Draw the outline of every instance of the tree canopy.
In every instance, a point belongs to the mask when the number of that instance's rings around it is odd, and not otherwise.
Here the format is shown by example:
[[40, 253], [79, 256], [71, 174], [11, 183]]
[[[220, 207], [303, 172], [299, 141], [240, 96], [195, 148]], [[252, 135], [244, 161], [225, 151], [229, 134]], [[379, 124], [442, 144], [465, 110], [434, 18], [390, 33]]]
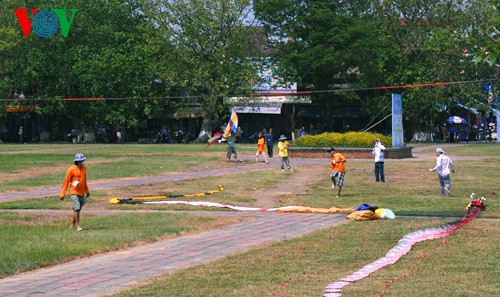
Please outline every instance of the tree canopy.
[[248, 58], [245, 46], [250, 38], [252, 32], [245, 26], [244, 21], [249, 13], [250, 0], [169, 1], [155, 0], [145, 0], [144, 5], [144, 11], [149, 21], [155, 25], [159, 33], [156, 41], [159, 45], [168, 42], [173, 44], [173, 50], [167, 53], [159, 63], [162, 71], [158, 76], [166, 82], [174, 85], [183, 90], [184, 95], [195, 96], [201, 105], [203, 116], [203, 121], [198, 140], [203, 140], [207, 139], [212, 130], [220, 124], [219, 115], [222, 111], [222, 96], [227, 95], [248, 92], [252, 86], [248, 83], [248, 78], [255, 76], [255, 69]]
[[[382, 107], [386, 105], [389, 95], [378, 92], [333, 92], [344, 84], [350, 88], [357, 88], [381, 86], [396, 86], [442, 82], [489, 81], [497, 76], [493, 70], [473, 64], [463, 52], [475, 48], [481, 39], [480, 27], [483, 22], [493, 17], [491, 9], [481, 1], [428, 0], [424, 1], [374, 1], [350, 0], [341, 2], [324, 0], [300, 1], [288, 1], [282, 0], [262, 1], [256, 0], [254, 4], [257, 18], [263, 22], [271, 36], [275, 37], [276, 57], [285, 75], [300, 82], [303, 88], [317, 91], [316, 100], [323, 100], [327, 104], [341, 105], [356, 99], [368, 114], [377, 114]], [[397, 89], [403, 94], [405, 118], [414, 130], [429, 128], [443, 110], [460, 101], [467, 103], [472, 98], [485, 98], [480, 82], [473, 84], [450, 84], [444, 87]], [[327, 118], [339, 110], [331, 109]]]
[[[390, 91], [402, 93], [405, 120], [412, 130], [427, 129], [459, 103], [473, 105], [487, 98], [481, 82], [495, 86], [498, 79], [499, 23], [497, 0], [468, 1], [464, 0], [436, 0], [410, 1], [388, 0], [351, 0], [343, 1], [321, 0], [133, 0], [129, 1], [69, 0], [28, 1], [6, 0], [0, 2], [0, 97], [5, 99], [15, 92], [23, 91], [28, 99], [38, 101], [36, 110], [46, 121], [69, 120], [73, 126], [90, 129], [101, 123], [114, 123], [132, 128], [149, 118], [185, 108], [199, 108], [203, 119], [197, 140], [204, 140], [220, 123], [226, 112], [222, 97], [228, 95], [249, 94], [253, 88], [251, 80], [259, 75], [255, 59], [270, 58], [279, 75], [289, 82], [298, 82], [301, 89], [313, 91], [313, 101], [327, 107], [321, 110], [327, 122], [347, 104], [357, 104], [368, 117], [376, 117], [387, 105]], [[24, 16], [31, 22], [33, 18], [32, 7], [41, 10], [66, 9], [67, 26], [49, 38], [40, 37], [33, 29], [25, 38], [15, 8], [28, 8]], [[255, 36], [263, 32], [251, 24], [252, 12], [259, 26], [263, 25], [272, 51], [264, 53], [256, 51]], [[372, 87], [436, 83], [448, 82], [442, 86], [429, 88], [408, 88], [386, 91]], [[60, 98], [107, 98], [99, 101], [64, 101]], [[3, 111], [8, 102], [0, 102]]]

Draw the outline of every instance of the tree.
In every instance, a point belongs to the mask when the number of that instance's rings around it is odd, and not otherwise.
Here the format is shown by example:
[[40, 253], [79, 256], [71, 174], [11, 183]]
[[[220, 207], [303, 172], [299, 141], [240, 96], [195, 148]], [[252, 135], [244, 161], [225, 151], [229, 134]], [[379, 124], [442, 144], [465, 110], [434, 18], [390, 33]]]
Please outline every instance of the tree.
[[[361, 104], [360, 94], [353, 92], [339, 92], [340, 88], [345, 87], [352, 88], [356, 86], [365, 86], [369, 78], [374, 79], [380, 77], [376, 61], [377, 37], [374, 33], [373, 22], [369, 13], [370, 1], [329, 1], [321, 0], [305, 1], [295, 0], [291, 1], [285, 0], [262, 1], [258, 0], [254, 2], [256, 18], [262, 22], [275, 42], [276, 53], [274, 57], [282, 76], [291, 81], [296, 81], [302, 89], [306, 89], [318, 92], [313, 97], [314, 102], [326, 105], [326, 112], [322, 118], [329, 122], [327, 128], [332, 129], [332, 124], [333, 115], [341, 110], [340, 106], [347, 104]], [[364, 81], [360, 80], [363, 76]]]
[[[381, 43], [390, 46], [380, 49], [378, 58], [383, 76], [387, 85], [401, 85], [440, 82], [454, 82], [491, 79], [495, 74], [489, 69], [475, 65], [468, 60], [465, 53], [477, 43], [479, 36], [479, 31], [474, 28], [490, 16], [489, 10], [477, 1], [429, 0], [419, 3], [390, 0], [375, 2], [374, 10], [380, 30], [379, 34], [385, 35], [389, 42]], [[481, 96], [481, 85], [477, 84], [450, 84], [442, 87], [402, 89], [405, 124], [411, 132], [429, 130], [436, 122], [440, 123], [453, 106], [460, 102], [465, 103], [471, 98]]]
[[222, 96], [240, 93], [249, 91], [248, 78], [255, 76], [255, 71], [244, 51], [244, 45], [249, 40], [250, 32], [243, 23], [249, 12], [250, 0], [209, 0], [205, 1], [185, 0], [168, 1], [164, 0], [144, 0], [144, 12], [148, 19], [160, 31], [159, 38], [155, 41], [159, 46], [166, 45], [171, 51], [165, 52], [159, 63], [163, 72], [158, 75], [161, 80], [179, 90], [183, 90], [185, 96], [196, 97], [201, 106], [203, 114], [202, 125], [197, 140], [204, 141], [220, 123], [219, 115], [222, 111]]
[[[9, 33], [10, 47], [0, 47], [8, 59], [3, 60], [0, 65], [2, 80], [0, 91], [5, 93], [13, 89], [26, 90], [27, 98], [45, 100], [38, 103], [38, 111], [41, 115], [50, 113], [50, 120], [68, 117], [74, 127], [90, 130], [96, 123], [113, 122], [122, 125], [134, 125], [149, 114], [157, 104], [157, 100], [121, 100], [107, 101], [61, 102], [59, 98], [116, 98], [145, 97], [153, 94], [152, 81], [156, 76], [152, 57], [153, 51], [148, 41], [154, 32], [152, 24], [146, 22], [138, 1], [120, 1], [116, 0], [104, 1], [93, 0], [61, 1], [46, 1], [42, 4], [34, 3], [26, 7], [50, 10], [61, 7], [79, 9], [74, 16], [74, 20], [66, 37], [58, 33], [48, 38], [41, 38], [32, 31], [26, 39], [21, 32], [17, 18], [12, 9], [27, 6], [23, 1], [7, 0], [2, 2], [1, 16], [2, 22], [1, 31]], [[29, 21], [32, 16], [28, 14]], [[15, 58], [10, 53], [15, 53]]]
[[471, 53], [471, 55], [474, 59], [476, 63], [484, 62], [490, 65], [495, 67], [500, 68], [500, 15], [498, 15], [498, 0], [492, 0], [489, 6], [490, 10], [494, 12], [494, 17], [489, 21], [481, 25], [481, 30], [483, 33], [484, 39], [481, 44], [478, 51]]
[[[328, 110], [333, 103], [341, 113], [343, 102], [357, 102], [367, 114], [376, 115], [389, 102], [390, 92], [376, 91], [348, 92], [333, 92], [335, 87], [348, 86], [352, 88], [421, 84], [436, 82], [456, 82], [492, 78], [495, 74], [491, 70], [471, 63], [463, 54], [465, 49], [469, 49], [477, 44], [479, 33], [477, 25], [492, 16], [490, 11], [479, 2], [473, 1], [439, 0], [410, 1], [388, 0], [373, 1], [351, 0], [341, 2], [325, 0], [279, 0], [265, 1], [255, 0], [256, 18], [261, 20], [276, 41], [277, 52], [275, 56], [287, 77], [301, 81], [303, 86], [321, 94]], [[445, 106], [449, 107], [457, 101], [480, 95], [481, 85], [451, 83], [445, 87], [397, 89], [402, 94], [405, 124], [410, 133], [431, 128]]]

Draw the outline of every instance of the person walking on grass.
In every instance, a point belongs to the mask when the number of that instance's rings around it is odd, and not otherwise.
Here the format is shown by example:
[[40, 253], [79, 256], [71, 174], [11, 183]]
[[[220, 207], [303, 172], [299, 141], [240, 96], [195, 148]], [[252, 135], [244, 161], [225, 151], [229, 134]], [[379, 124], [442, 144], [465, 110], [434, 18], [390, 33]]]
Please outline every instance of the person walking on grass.
[[235, 132], [230, 132], [226, 139], [227, 141], [227, 157], [228, 161], [231, 161], [231, 158], [233, 154], [236, 162], [240, 161], [238, 159], [235, 145], [237, 133]]
[[265, 160], [265, 163], [268, 164], [268, 158], [264, 150], [265, 142], [265, 138], [264, 140], [262, 132], [258, 134], [258, 146], [256, 154], [256, 161], [258, 164], [259, 160], [259, 156], [263, 156]]
[[332, 172], [330, 177], [332, 181], [332, 189], [337, 188], [337, 193], [336, 197], [339, 197], [341, 192], [345, 177], [346, 171], [344, 163], [348, 161], [341, 153], [336, 153], [334, 148], [332, 146], [328, 151], [330, 154], [330, 160], [331, 168]]
[[438, 176], [439, 178], [441, 195], [444, 196], [447, 194], [451, 196], [450, 187], [451, 189], [450, 168], [451, 166], [451, 172], [454, 173], [454, 165], [453, 161], [449, 158], [441, 148], [436, 148], [436, 155], [437, 159], [436, 162], [436, 166], [428, 170], [432, 172], [438, 170]]
[[67, 171], [66, 176], [61, 189], [60, 198], [63, 201], [68, 191], [70, 196], [69, 196], [72, 203], [73, 214], [70, 229], [76, 228], [77, 232], [83, 230], [80, 225], [80, 212], [82, 208], [86, 203], [90, 195], [89, 189], [87, 184], [86, 171], [86, 157], [82, 154], [75, 154], [74, 163]]
[[375, 176], [375, 181], [378, 182], [385, 182], [384, 169], [384, 151], [386, 150], [385, 146], [381, 143], [380, 139], [375, 140], [375, 145], [372, 151], [373, 156], [374, 154], [375, 164], [374, 172]]
[[287, 139], [284, 135], [280, 135], [278, 145], [279, 155], [281, 159], [281, 170], [285, 172], [285, 165], [286, 165], [289, 171], [293, 172], [289, 162], [288, 151], [289, 145], [288, 141], [285, 140]]

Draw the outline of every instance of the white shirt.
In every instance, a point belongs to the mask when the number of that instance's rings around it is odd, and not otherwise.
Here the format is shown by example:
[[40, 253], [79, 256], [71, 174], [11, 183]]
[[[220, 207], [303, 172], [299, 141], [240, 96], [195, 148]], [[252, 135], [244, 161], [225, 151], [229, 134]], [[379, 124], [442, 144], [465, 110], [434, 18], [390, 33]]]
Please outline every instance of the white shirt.
[[449, 167], [450, 165], [453, 171], [454, 169], [454, 164], [451, 159], [447, 156], [443, 154], [441, 154], [437, 157], [436, 166], [432, 169], [434, 170], [438, 170], [439, 175], [444, 176], [446, 176], [450, 174], [450, 170]]
[[372, 153], [375, 157], [375, 162], [384, 162], [384, 150], [386, 149], [385, 146], [380, 143], [378, 145], [377, 143], [373, 149], [372, 148]]

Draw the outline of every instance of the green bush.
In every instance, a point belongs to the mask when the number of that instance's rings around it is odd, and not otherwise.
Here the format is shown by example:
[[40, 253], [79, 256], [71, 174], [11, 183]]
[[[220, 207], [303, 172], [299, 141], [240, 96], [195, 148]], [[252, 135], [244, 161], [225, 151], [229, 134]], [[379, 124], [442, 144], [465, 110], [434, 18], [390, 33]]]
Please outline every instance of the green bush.
[[315, 146], [360, 147], [372, 147], [376, 139], [380, 139], [382, 143], [387, 147], [391, 146], [392, 142], [392, 136], [385, 136], [379, 133], [361, 132], [333, 133], [328, 133], [326, 132], [318, 135], [306, 135], [298, 138], [294, 141], [294, 145], [299, 146]]

